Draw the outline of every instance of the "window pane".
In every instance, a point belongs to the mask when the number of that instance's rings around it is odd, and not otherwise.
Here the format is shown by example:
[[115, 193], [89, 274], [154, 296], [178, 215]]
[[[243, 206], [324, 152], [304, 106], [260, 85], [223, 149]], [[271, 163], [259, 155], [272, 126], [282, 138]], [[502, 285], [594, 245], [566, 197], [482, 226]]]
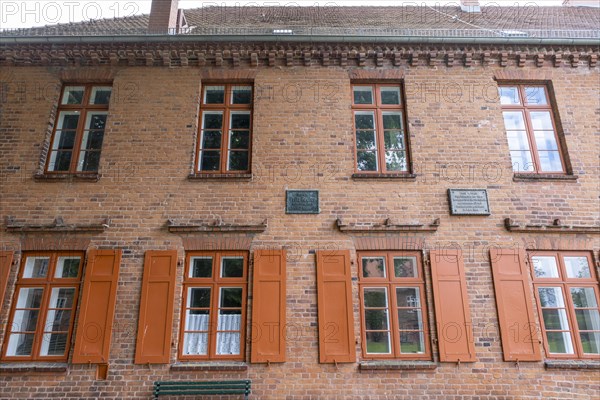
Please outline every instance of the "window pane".
[[211, 288], [189, 288], [188, 304], [188, 308], [209, 308], [211, 301], [210, 302], [211, 296]]
[[376, 140], [375, 131], [371, 130], [356, 130], [357, 145], [357, 149], [363, 150], [364, 149], [374, 150], [376, 147]]
[[388, 105], [400, 105], [400, 87], [381, 87], [380, 91], [381, 93], [381, 104]]
[[374, 114], [369, 112], [355, 112], [355, 130], [361, 130], [365, 129], [368, 130], [372, 130], [375, 128], [374, 119]]
[[600, 332], [581, 332], [580, 335], [584, 354], [600, 354]]
[[248, 151], [229, 151], [228, 168], [229, 171], [244, 171], [248, 170], [248, 164], [249, 166], [248, 157]]
[[43, 292], [43, 288], [20, 288], [16, 308], [20, 309], [27, 308], [40, 308]]
[[72, 152], [70, 151], [53, 151], [51, 154], [51, 158], [48, 167], [48, 171], [68, 171], [70, 167], [71, 158]]
[[13, 321], [11, 328], [11, 332], [35, 332], [38, 318], [39, 316], [39, 310], [15, 310]]
[[424, 338], [423, 332], [404, 332], [400, 332], [401, 353], [425, 353]]
[[221, 149], [221, 131], [215, 130], [209, 131], [203, 131], [202, 136], [202, 149]]
[[76, 135], [76, 131], [72, 130], [58, 130], [55, 134], [53, 145], [53, 150], [69, 150], [73, 149]]
[[362, 265], [363, 277], [386, 277], [385, 259], [384, 257], [362, 257]]
[[547, 103], [545, 89], [544, 87], [526, 87], [525, 90], [527, 100], [526, 100], [528, 104], [533, 105], [546, 105]]
[[67, 333], [45, 333], [42, 338], [42, 345], [40, 351], [40, 356], [60, 356], [64, 355], [66, 350], [67, 344]]
[[249, 129], [250, 127], [250, 113], [248, 112], [232, 112], [231, 117], [231, 124], [230, 129]]
[[57, 125], [57, 130], [75, 130], [78, 125], [80, 115], [80, 111], [70, 111], [66, 112], [60, 112]]
[[519, 93], [517, 87], [499, 87], [499, 91], [500, 101], [502, 105], [511, 105], [520, 104]]
[[542, 309], [544, 325], [547, 330], [569, 330], [566, 312], [564, 309]]
[[587, 257], [581, 257], [565, 256], [563, 259], [565, 265], [567, 277], [570, 278], [591, 278], [590, 269]]
[[75, 292], [75, 288], [53, 288], [51, 294], [49, 305], [49, 308], [73, 308], [73, 303]]
[[564, 308], [565, 306], [563, 295], [561, 289], [558, 287], [539, 287], [538, 290], [539, 297], [540, 299], [541, 307], [547, 307]]
[[85, 87], [81, 86], [68, 86], [64, 88], [62, 101], [61, 104], [65, 105], [69, 105], [82, 104], [84, 95]]
[[578, 327], [581, 330], [595, 330], [600, 331], [600, 315], [598, 310], [593, 310], [579, 309], [575, 310]]
[[403, 128], [402, 123], [402, 114], [398, 113], [384, 112], [382, 116], [383, 120], [383, 125], [384, 129], [398, 129], [398, 130]]
[[528, 139], [526, 131], [507, 131], [507, 136], [510, 150], [529, 150], [530, 148]]
[[191, 257], [191, 267], [189, 273], [189, 277], [204, 278], [208, 278], [212, 277], [212, 257]]
[[538, 111], [534, 112], [530, 112], [529, 114], [534, 131], [535, 130], [554, 130], [554, 129], [549, 111]]
[[421, 307], [420, 300], [420, 292], [419, 288], [415, 287], [416, 288], [396, 288], [397, 302], [397, 307], [414, 307], [419, 308]]
[[505, 127], [506, 130], [525, 130], [525, 125], [524, 118], [522, 112], [518, 111], [505, 111], [503, 112]]
[[109, 104], [110, 99], [112, 91], [112, 87], [96, 87], [98, 86], [92, 88], [90, 99], [90, 104], [105, 105]]
[[404, 151], [385, 151], [386, 163], [386, 171], [403, 171], [407, 170], [407, 167], [405, 153]]
[[572, 288], [570, 289], [573, 302], [576, 308], [594, 308], [598, 307], [598, 305], [595, 294], [594, 289], [590, 287], [586, 287], [584, 288]]
[[534, 134], [538, 150], [558, 150], [558, 146], [556, 140], [555, 135], [553, 131], [534, 131]]
[[366, 332], [367, 349], [367, 353], [374, 354], [390, 354], [390, 340], [388, 332]]
[[220, 151], [201, 151], [201, 157], [200, 170], [207, 171], [218, 171], [220, 166]]
[[385, 148], [391, 150], [399, 150], [404, 149], [405, 145], [404, 144], [404, 136], [402, 131], [396, 130], [389, 131], [385, 131], [384, 134]]
[[357, 155], [357, 169], [361, 171], [378, 171], [377, 164], [377, 151], [359, 151]]
[[216, 353], [219, 355], [240, 355], [240, 332], [217, 332], [217, 349]]
[[563, 172], [559, 151], [539, 151], [538, 153], [540, 161], [541, 170], [547, 172]]
[[[208, 333], [184, 333], [183, 355], [207, 355], [208, 345]], [[208, 320], [206, 317], [207, 322], [208, 324]]]
[[532, 260], [535, 278], [555, 278], [559, 277], [557, 262], [556, 258], [552, 256], [533, 256]]
[[7, 356], [29, 356], [31, 355], [34, 336], [33, 334], [11, 334], [8, 343], [7, 350], [6, 352]]
[[365, 312], [365, 330], [388, 330], [388, 314], [387, 310], [367, 309]]
[[243, 277], [243, 271], [244, 257], [222, 257], [222, 277]]
[[53, 332], [68, 331], [70, 327], [71, 313], [73, 312], [70, 310], [60, 310], [49, 310], [44, 328], [45, 332]]
[[225, 86], [206, 86], [204, 94], [204, 104], [224, 104], [224, 94]]
[[232, 86], [232, 91], [231, 104], [252, 104], [252, 86]]
[[534, 166], [531, 155], [530, 151], [510, 151], [513, 168], [513, 171], [520, 172], [534, 172]]
[[49, 261], [49, 257], [27, 257], [25, 267], [23, 273], [23, 278], [45, 278], [48, 272]]
[[206, 111], [203, 115], [203, 126], [202, 124], [203, 129], [221, 129], [222, 127], [222, 122], [223, 116], [221, 112], [216, 112], [206, 113]]
[[220, 308], [221, 307], [241, 308], [242, 304], [242, 288], [221, 288]]
[[423, 330], [423, 322], [421, 312], [421, 310], [417, 309], [398, 309], [398, 321], [400, 330]]
[[365, 288], [363, 293], [364, 303], [364, 307], [382, 307], [387, 308], [387, 292], [385, 288]]
[[100, 153], [99, 151], [80, 151], [80, 158], [78, 163], [77, 170], [80, 171], [90, 172], [97, 171], [99, 167]]
[[570, 333], [566, 332], [547, 332], [547, 338], [549, 350], [550, 353], [565, 354], [573, 354], [574, 352]]
[[373, 92], [372, 87], [369, 87], [355, 86], [353, 90], [354, 92], [354, 104], [373, 104]]
[[79, 257], [58, 257], [57, 264], [55, 272], [55, 278], [74, 278], [78, 277], [79, 273], [79, 269], [81, 258]]
[[245, 130], [243, 131], [234, 131], [230, 132], [230, 138], [229, 149], [249, 149], [249, 131]]

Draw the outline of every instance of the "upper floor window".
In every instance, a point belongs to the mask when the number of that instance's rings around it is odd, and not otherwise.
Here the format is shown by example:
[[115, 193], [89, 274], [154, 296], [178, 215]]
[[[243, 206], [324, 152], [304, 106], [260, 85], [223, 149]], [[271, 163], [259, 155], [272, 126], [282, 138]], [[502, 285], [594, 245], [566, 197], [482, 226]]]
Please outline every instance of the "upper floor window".
[[540, 85], [503, 85], [499, 87], [499, 92], [505, 127], [514, 171], [528, 173], [566, 173], [564, 155], [558, 138], [556, 121], [546, 86]]
[[353, 94], [352, 106], [356, 139], [356, 170], [360, 172], [401, 173], [408, 172], [409, 161], [404, 108], [400, 84], [356, 84], [352, 86]]
[[250, 171], [252, 109], [253, 89], [251, 85], [243, 84], [208, 84], [203, 87], [202, 94], [200, 116], [200, 129], [197, 147], [197, 163], [196, 168], [198, 172], [207, 173], [241, 173]]
[[537, 302], [546, 352], [549, 357], [564, 358], [598, 358], [600, 354], [600, 328], [599, 287], [598, 282], [590, 254], [581, 252], [536, 252], [530, 255], [535, 295]]
[[359, 260], [359, 283], [363, 352], [365, 358], [391, 358], [430, 359], [427, 316], [423, 271], [420, 252], [359, 252], [358, 256]]
[[14, 360], [33, 361], [37, 360], [66, 361], [71, 339], [81, 277], [83, 253], [25, 253], [17, 281], [3, 352], [4, 360]]
[[112, 91], [111, 86], [101, 85], [68, 85], [63, 87], [56, 121], [46, 166], [46, 172], [89, 173], [98, 171], [101, 150], [107, 119], [109, 103]]

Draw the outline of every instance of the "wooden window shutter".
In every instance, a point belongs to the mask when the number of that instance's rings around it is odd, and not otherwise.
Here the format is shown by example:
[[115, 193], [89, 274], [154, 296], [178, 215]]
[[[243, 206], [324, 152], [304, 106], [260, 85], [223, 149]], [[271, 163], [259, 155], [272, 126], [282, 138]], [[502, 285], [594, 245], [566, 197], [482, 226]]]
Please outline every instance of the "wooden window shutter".
[[334, 251], [326, 250], [316, 252], [317, 268], [318, 310], [319, 347], [320, 363], [329, 363], [354, 362], [356, 358], [354, 330], [350, 262], [350, 254], [348, 250]]
[[254, 257], [252, 311], [252, 336], [251, 362], [255, 363], [274, 362], [286, 362], [286, 250], [255, 250]]
[[7, 286], [11, 268], [13, 260], [13, 251], [0, 251], [0, 312], [2, 308]]
[[437, 327], [437, 333], [440, 357], [441, 362], [476, 362], [471, 318], [467, 294], [462, 252], [456, 249], [430, 250], [430, 256]]
[[170, 357], [173, 317], [175, 282], [177, 271], [177, 250], [168, 251], [146, 251], [145, 257], [137, 336], [135, 359], [135, 364], [160, 364], [169, 363]]
[[538, 338], [536, 334], [537, 330], [533, 312], [533, 301], [530, 287], [529, 272], [526, 262], [526, 255], [523, 250], [507, 249], [490, 249], [490, 258], [492, 270], [503, 352], [505, 361], [541, 361], [541, 355]]
[[72, 363], [107, 363], [109, 359], [111, 337], [113, 324], [119, 273], [119, 269], [121, 261], [121, 250], [90, 250], [87, 254], [87, 260], [78, 320]]

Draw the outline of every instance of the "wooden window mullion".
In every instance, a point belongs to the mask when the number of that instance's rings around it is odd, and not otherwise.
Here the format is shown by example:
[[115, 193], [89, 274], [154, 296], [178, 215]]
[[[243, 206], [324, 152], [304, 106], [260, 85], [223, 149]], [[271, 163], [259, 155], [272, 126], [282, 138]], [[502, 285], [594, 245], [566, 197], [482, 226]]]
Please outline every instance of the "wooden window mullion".
[[530, 109], [529, 105], [527, 101], [527, 96], [524, 85], [517, 85], [518, 89], [520, 93], [521, 99], [521, 106], [525, 124], [526, 132], [530, 146], [530, 150], [534, 167], [535, 172], [541, 172], [541, 163], [539, 157], [537, 146], [535, 139], [534, 131], [530, 115]]

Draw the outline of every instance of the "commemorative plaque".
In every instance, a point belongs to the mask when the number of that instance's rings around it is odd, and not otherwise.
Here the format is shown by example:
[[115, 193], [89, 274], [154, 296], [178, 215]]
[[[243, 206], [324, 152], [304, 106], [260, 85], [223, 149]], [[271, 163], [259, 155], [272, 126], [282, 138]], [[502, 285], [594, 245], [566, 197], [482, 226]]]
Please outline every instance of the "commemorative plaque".
[[319, 206], [319, 190], [286, 190], [286, 214], [319, 214], [320, 211]]
[[451, 215], [490, 215], [490, 211], [487, 193], [487, 189], [448, 189], [448, 195]]

